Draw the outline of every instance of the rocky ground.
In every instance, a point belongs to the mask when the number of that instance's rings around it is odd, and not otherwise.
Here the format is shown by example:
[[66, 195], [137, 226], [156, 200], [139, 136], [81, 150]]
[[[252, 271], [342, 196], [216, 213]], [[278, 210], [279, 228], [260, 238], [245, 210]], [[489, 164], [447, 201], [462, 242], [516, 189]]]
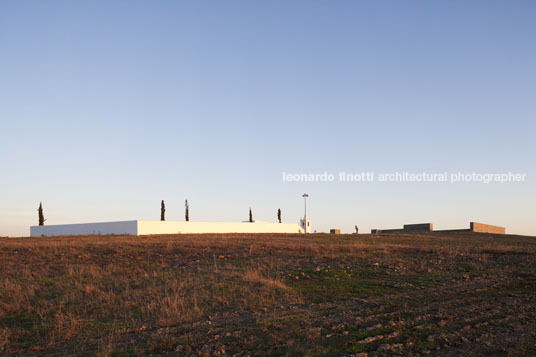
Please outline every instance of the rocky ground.
[[224, 235], [140, 237], [85, 237], [0, 239], [0, 353], [8, 355], [159, 355], [163, 356], [234, 355], [380, 356], [389, 355], [536, 355], [536, 238], [459, 233], [448, 234], [371, 236], [367, 235]]

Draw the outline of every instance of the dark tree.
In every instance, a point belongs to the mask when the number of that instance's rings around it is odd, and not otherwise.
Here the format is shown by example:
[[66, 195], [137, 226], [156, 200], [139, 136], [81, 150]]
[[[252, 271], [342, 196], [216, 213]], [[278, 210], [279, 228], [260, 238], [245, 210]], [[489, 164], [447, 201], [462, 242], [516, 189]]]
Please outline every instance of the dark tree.
[[45, 221], [42, 205], [41, 201], [38, 210], [39, 222], [39, 226], [43, 226]]
[[164, 200], [162, 200], [161, 203], [161, 221], [165, 221], [165, 210], [166, 212]]
[[185, 200], [185, 221], [189, 222], [189, 207], [188, 200]]
[[281, 222], [281, 211], [282, 210], [278, 209], [277, 213], [277, 217], [280, 224]]
[[253, 222], [253, 217], [251, 207], [249, 210], [249, 222]]

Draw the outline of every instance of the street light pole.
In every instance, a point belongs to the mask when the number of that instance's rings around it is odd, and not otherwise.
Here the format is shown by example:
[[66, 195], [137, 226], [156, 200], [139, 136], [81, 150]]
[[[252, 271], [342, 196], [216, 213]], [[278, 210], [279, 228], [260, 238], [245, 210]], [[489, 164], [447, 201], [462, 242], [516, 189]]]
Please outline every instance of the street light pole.
[[304, 220], [304, 232], [307, 233], [307, 222], [306, 199], [310, 196], [306, 193], [305, 192], [302, 196], [304, 199], [304, 207], [305, 211]]

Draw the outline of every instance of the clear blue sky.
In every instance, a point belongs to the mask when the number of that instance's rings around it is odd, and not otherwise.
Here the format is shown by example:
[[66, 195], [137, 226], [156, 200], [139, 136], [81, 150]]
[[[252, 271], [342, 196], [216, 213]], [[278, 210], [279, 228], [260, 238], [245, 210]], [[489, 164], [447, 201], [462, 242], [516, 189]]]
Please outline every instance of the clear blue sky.
[[[361, 229], [398, 227], [405, 223], [433, 222], [437, 228], [467, 227], [471, 220], [506, 226], [509, 232], [536, 235], [535, 135], [536, 119], [536, 1], [206, 1], [0, 1], [0, 120], [1, 126], [0, 235], [29, 235], [29, 226], [37, 223], [37, 207], [42, 200], [48, 224], [135, 219], [159, 219], [160, 200], [166, 200], [168, 220], [182, 220], [184, 199], [190, 200], [192, 220], [231, 221], [247, 219], [249, 206], [258, 220], [275, 221], [277, 208], [282, 208], [284, 221], [296, 222], [303, 213], [302, 192], [310, 193], [309, 212], [316, 230], [339, 228], [349, 233], [357, 223]], [[282, 172], [313, 173], [322, 172], [377, 172], [526, 172], [527, 182], [499, 184], [381, 183], [282, 183]]]

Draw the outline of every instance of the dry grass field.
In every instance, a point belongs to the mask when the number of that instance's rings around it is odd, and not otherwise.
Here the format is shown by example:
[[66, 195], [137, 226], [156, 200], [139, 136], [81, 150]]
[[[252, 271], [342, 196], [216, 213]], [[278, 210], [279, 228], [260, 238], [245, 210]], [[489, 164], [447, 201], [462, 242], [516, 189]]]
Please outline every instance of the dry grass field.
[[142, 237], [100, 236], [38, 238], [0, 238], [0, 355], [99, 355], [103, 356], [142, 355], [334, 355], [536, 355], [536, 238], [463, 233], [435, 234], [375, 236], [367, 235], [187, 235]]

